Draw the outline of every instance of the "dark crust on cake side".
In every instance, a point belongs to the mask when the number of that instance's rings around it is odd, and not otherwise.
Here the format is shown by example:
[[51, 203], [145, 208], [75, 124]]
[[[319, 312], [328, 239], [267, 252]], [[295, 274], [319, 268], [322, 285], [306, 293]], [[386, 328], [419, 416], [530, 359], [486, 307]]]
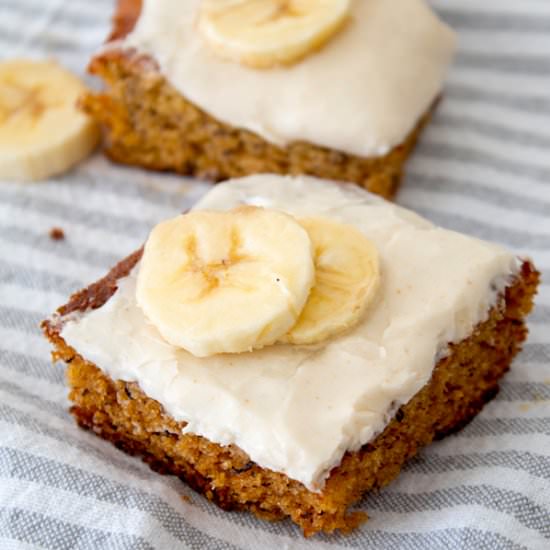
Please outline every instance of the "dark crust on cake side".
[[143, 247], [136, 251], [125, 258], [113, 267], [106, 276], [84, 289], [72, 295], [68, 303], [62, 306], [57, 311], [57, 315], [62, 316], [77, 312], [84, 312], [90, 309], [95, 309], [104, 305], [117, 289], [117, 283], [118, 279], [127, 276], [141, 258], [143, 251]]
[[111, 32], [107, 39], [107, 42], [123, 38], [132, 31], [140, 14], [142, 5], [142, 0], [118, 0], [117, 7], [112, 19], [112, 27]]
[[[106, 155], [118, 162], [137, 165], [154, 170], [167, 170], [217, 181], [258, 173], [305, 174], [338, 181], [350, 181], [387, 198], [391, 198], [399, 186], [405, 162], [436, 105], [436, 100], [401, 144], [380, 157], [362, 157], [300, 141], [294, 142], [285, 147], [276, 146], [250, 131], [234, 127], [217, 120], [189, 101], [170, 85], [160, 73], [154, 59], [131, 50], [123, 50], [111, 44], [92, 60], [88, 70], [102, 78], [108, 89], [101, 93], [88, 93], [80, 101], [81, 108], [98, 120], [103, 129]], [[119, 0], [110, 40], [122, 39], [132, 28], [140, 12], [141, 4], [139, 0]]]
[[[166, 413], [158, 402], [147, 397], [136, 384], [111, 379], [67, 344], [60, 335], [60, 317], [42, 322], [44, 333], [54, 346], [53, 358], [67, 362], [67, 378], [71, 388], [70, 397], [74, 404], [71, 410], [80, 426], [89, 429], [129, 453], [139, 455], [157, 471], [174, 474], [225, 510], [248, 510], [263, 518], [275, 520], [290, 517], [308, 536], [317, 532], [348, 531], [366, 519], [365, 513], [347, 510], [367, 491], [380, 489], [397, 476], [404, 463], [423, 446], [460, 428], [470, 421], [497, 392], [499, 379], [505, 373], [527, 334], [524, 318], [530, 311], [540, 274], [526, 261], [515, 283], [506, 289], [502, 307], [494, 307], [487, 321], [480, 323], [470, 337], [451, 347], [451, 354], [436, 365], [430, 381], [406, 404], [402, 406], [382, 433], [358, 451], [347, 453], [338, 467], [333, 469], [322, 493], [311, 492], [300, 483], [280, 473], [263, 468], [252, 462], [242, 450], [233, 445], [223, 447], [195, 434], [180, 434], [185, 423], [177, 422]], [[128, 274], [141, 256], [140, 250], [118, 264], [101, 281], [75, 294], [57, 313], [61, 316], [102, 306], [115, 291], [117, 279]]]

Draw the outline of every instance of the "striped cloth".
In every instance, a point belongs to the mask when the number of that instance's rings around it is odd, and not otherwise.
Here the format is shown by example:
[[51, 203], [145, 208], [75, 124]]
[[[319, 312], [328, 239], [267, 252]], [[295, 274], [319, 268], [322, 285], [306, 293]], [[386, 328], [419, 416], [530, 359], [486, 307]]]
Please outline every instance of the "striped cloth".
[[[451, 72], [445, 98], [412, 159], [398, 202], [449, 228], [502, 243], [520, 253], [531, 255], [544, 274], [538, 305], [530, 321], [530, 339], [503, 383], [499, 394], [468, 427], [423, 451], [391, 486], [361, 502], [372, 519], [354, 534], [304, 540], [293, 524], [261, 522], [246, 514], [222, 512], [174, 478], [153, 474], [145, 465], [76, 427], [68, 413], [62, 366], [49, 364], [49, 347], [39, 333], [38, 323], [74, 291], [101, 276], [113, 264], [141, 243], [154, 223], [193, 204], [209, 186], [203, 183], [113, 166], [98, 155], [64, 177], [34, 185], [0, 184], [0, 549], [62, 549], [237, 549], [438, 548], [489, 549], [550, 548], [550, 191], [550, 2], [543, 0], [450, 0], [435, 4], [442, 16], [460, 33], [460, 51]], [[91, 54], [106, 34], [113, 6], [111, 0], [0, 0], [0, 56], [53, 56], [81, 75]], [[66, 240], [52, 241], [47, 232], [55, 225], [66, 231]]]

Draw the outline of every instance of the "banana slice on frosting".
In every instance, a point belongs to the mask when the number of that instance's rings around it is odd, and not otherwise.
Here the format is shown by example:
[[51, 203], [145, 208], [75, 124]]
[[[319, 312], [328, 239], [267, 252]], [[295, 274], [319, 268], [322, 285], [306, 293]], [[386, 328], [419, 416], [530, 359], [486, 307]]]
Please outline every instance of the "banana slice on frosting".
[[350, 0], [203, 0], [199, 14], [198, 27], [205, 40], [219, 56], [236, 61], [254, 68], [266, 68], [295, 62], [324, 45], [345, 23], [350, 12]]
[[314, 246], [315, 282], [308, 300], [296, 324], [280, 341], [295, 344], [310, 344], [317, 343], [346, 330], [358, 322], [375, 296], [380, 284], [380, 274], [378, 254], [374, 245], [360, 232], [352, 226], [339, 223], [322, 218], [308, 218], [298, 220], [307, 231]]
[[11, 60], [0, 63], [0, 179], [20, 181], [40, 180], [65, 171], [88, 155], [98, 143], [99, 130], [91, 119], [76, 109], [76, 100], [86, 88], [77, 78], [52, 61]]
[[195, 211], [161, 223], [153, 229], [145, 246], [137, 281], [136, 299], [145, 314], [169, 343], [187, 350], [196, 356], [203, 357], [218, 353], [251, 351], [276, 342], [295, 324], [305, 304], [314, 281], [313, 251], [308, 233], [294, 218], [282, 212], [244, 205], [231, 211]]

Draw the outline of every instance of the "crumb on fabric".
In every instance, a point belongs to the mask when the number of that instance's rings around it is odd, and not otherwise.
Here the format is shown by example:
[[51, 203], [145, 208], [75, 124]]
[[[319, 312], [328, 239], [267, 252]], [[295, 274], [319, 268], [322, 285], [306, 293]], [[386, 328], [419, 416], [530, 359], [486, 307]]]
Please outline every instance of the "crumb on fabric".
[[65, 238], [65, 234], [63, 230], [59, 227], [52, 227], [49, 232], [49, 235], [51, 239], [57, 241], [62, 240]]

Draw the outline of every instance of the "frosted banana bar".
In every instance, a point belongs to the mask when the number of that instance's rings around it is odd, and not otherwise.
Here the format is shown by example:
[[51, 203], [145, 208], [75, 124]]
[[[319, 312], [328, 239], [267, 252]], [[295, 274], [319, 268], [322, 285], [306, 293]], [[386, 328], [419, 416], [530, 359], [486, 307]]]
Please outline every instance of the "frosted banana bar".
[[99, 94], [87, 94], [81, 105], [98, 120], [105, 130], [106, 153], [116, 161], [200, 176], [216, 181], [255, 173], [308, 174], [324, 178], [351, 181], [387, 198], [392, 196], [398, 187], [405, 162], [442, 91], [444, 79], [454, 51], [455, 34], [436, 17], [424, 0], [306, 0], [286, 2], [279, 0], [186, 0], [120, 0], [110, 41], [93, 57], [89, 70], [104, 79], [107, 89]]
[[[179, 476], [225, 509], [246, 509], [270, 519], [290, 518], [308, 534], [353, 528], [366, 518], [364, 513], [347, 511], [366, 491], [382, 487], [398, 474], [403, 464], [423, 446], [468, 422], [495, 393], [499, 382], [528, 333], [523, 320], [531, 308], [539, 277], [533, 265], [496, 245], [443, 229], [411, 212], [391, 204], [355, 186], [311, 178], [262, 175], [233, 180], [213, 188], [190, 213], [156, 227], [144, 248], [117, 265], [104, 279], [77, 294], [42, 326], [58, 357], [67, 361], [73, 413], [80, 425]], [[290, 336], [306, 314], [310, 322], [298, 344]], [[287, 296], [288, 315], [280, 316], [281, 295]], [[268, 218], [277, 231], [261, 234]], [[237, 344], [250, 351], [232, 352]], [[301, 273], [294, 262], [298, 257], [303, 264]], [[322, 224], [321, 239], [314, 229]], [[218, 234], [212, 225], [226, 228]], [[142, 283], [148, 292], [139, 295]]]

